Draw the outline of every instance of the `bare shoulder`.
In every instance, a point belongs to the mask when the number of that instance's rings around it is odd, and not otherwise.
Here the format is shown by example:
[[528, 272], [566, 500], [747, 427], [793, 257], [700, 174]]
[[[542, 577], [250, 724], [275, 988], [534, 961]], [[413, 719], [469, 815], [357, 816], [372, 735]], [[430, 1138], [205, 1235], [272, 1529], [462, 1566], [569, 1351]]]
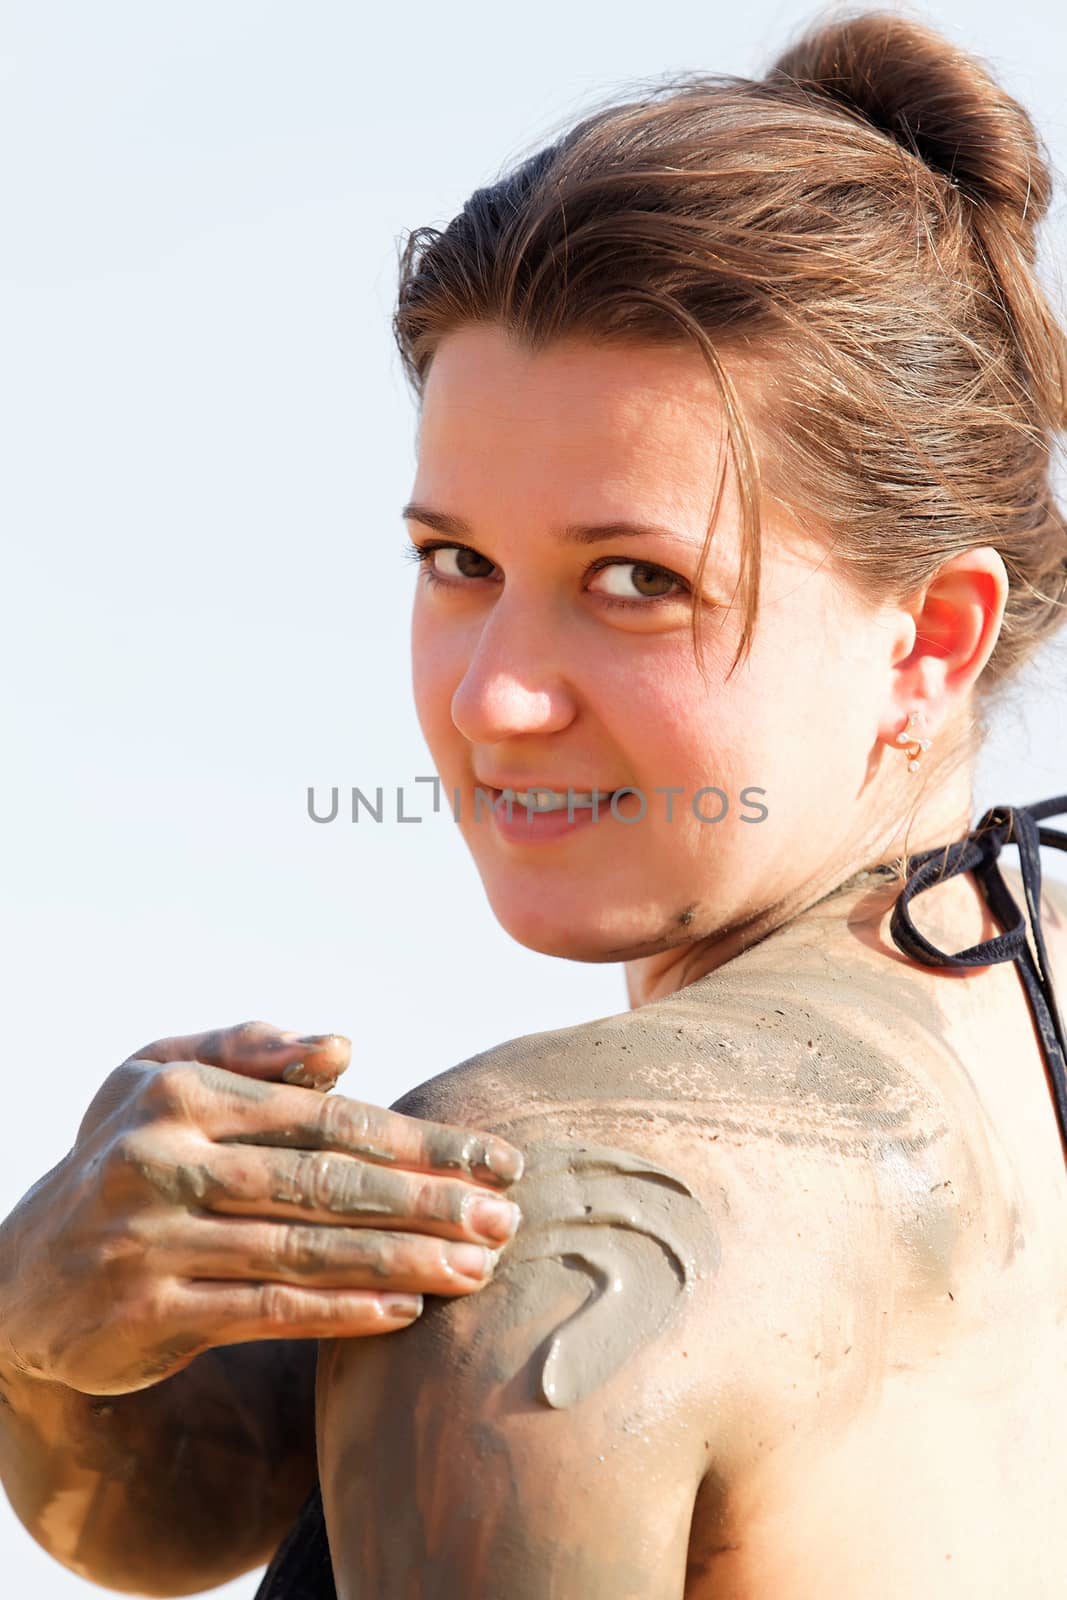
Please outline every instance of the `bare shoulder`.
[[[922, 1028], [903, 1012], [899, 986], [862, 962], [852, 975], [821, 961], [817, 947], [803, 961], [753, 952], [666, 1000], [576, 1025], [505, 1041], [420, 1086], [397, 1103], [401, 1112], [498, 1131], [525, 1151], [529, 1166], [515, 1193], [525, 1217], [506, 1272], [540, 1260], [585, 1260], [591, 1286], [615, 1281], [628, 1308], [614, 1301], [617, 1364], [638, 1363], [642, 1347], [657, 1340], [687, 1351], [693, 1403], [705, 1402], [721, 1420], [735, 1407], [730, 1448], [750, 1449], [850, 1418], [880, 1367], [886, 1344], [885, 1308], [897, 1289], [920, 1300], [941, 1294], [952, 1274], [955, 1211], [937, 1190], [945, 1174], [940, 1152], [953, 1139], [945, 1106], [909, 1056], [923, 1049]], [[543, 1401], [590, 1377], [565, 1368], [558, 1346], [554, 1366], [528, 1375]]]
[[501, 1042], [416, 1087], [395, 1103], [402, 1112], [445, 1121], [456, 1116], [487, 1118], [518, 1141], [551, 1118], [558, 1131], [570, 1127], [578, 1137], [600, 1131], [638, 1141], [641, 1150], [668, 1143], [697, 1167], [715, 1144], [757, 1154], [763, 1172], [806, 1154], [838, 1164], [853, 1157], [866, 1162], [883, 1145], [915, 1150], [936, 1141], [940, 1128], [930, 1120], [936, 1102], [918, 1069], [937, 1019], [923, 1015], [892, 964], [860, 952], [846, 968], [815, 941], [770, 954], [758, 946], [704, 979], [660, 1001], [639, 1008]]
[[937, 1163], [936, 1151], [950, 1138], [949, 1113], [929, 1063], [943, 1032], [938, 1011], [926, 1003], [899, 964], [857, 944], [846, 961], [816, 933], [772, 951], [769, 940], [683, 990], [647, 1006], [501, 1042], [415, 1088], [396, 1103], [398, 1110], [432, 1119], [487, 1122], [520, 1145], [538, 1140], [550, 1126], [555, 1139], [611, 1141], [645, 1154], [669, 1157], [698, 1188], [717, 1177], [726, 1162], [765, 1196], [776, 1186], [807, 1182], [820, 1169], [840, 1184], [853, 1172], [870, 1201], [872, 1174], [884, 1170], [888, 1182], [913, 1160]]

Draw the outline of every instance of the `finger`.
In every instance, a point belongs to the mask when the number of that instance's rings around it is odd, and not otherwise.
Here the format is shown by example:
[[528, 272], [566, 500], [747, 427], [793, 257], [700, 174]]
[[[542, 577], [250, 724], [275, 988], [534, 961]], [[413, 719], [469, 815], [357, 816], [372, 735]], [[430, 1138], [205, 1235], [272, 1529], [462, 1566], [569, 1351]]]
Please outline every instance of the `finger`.
[[258, 1160], [232, 1146], [197, 1140], [197, 1147], [182, 1152], [181, 1158], [153, 1156], [141, 1149], [136, 1156], [139, 1175], [159, 1189], [166, 1200], [199, 1212], [308, 1220], [326, 1224], [405, 1229], [500, 1246], [515, 1233], [521, 1214], [512, 1201], [463, 1180], [400, 1172], [332, 1151], [278, 1151]]
[[219, 1143], [287, 1146], [296, 1149], [333, 1151], [404, 1169], [441, 1174], [463, 1174], [477, 1182], [504, 1188], [523, 1174], [523, 1153], [495, 1135], [414, 1118], [338, 1094], [314, 1097], [296, 1088], [281, 1086], [262, 1091], [252, 1106], [240, 1093], [233, 1077], [211, 1066], [191, 1066], [206, 1094], [197, 1119], [201, 1130]]
[[450, 1295], [473, 1292], [489, 1280], [499, 1253], [481, 1244], [454, 1242], [421, 1234], [253, 1219], [191, 1218], [182, 1236], [168, 1235], [166, 1268], [185, 1279], [277, 1281], [315, 1289], [369, 1289], [379, 1293], [428, 1293]]
[[141, 1059], [157, 1062], [196, 1061], [253, 1077], [285, 1081], [320, 1090], [330, 1090], [350, 1063], [352, 1041], [341, 1034], [300, 1035], [261, 1021], [253, 1021], [186, 1035], [156, 1039], [126, 1059]]
[[324, 1339], [378, 1335], [410, 1326], [422, 1313], [424, 1303], [422, 1295], [372, 1290], [321, 1290], [274, 1282], [242, 1284], [231, 1280], [175, 1282], [169, 1297], [167, 1338], [156, 1350], [146, 1351], [139, 1375], [146, 1383], [190, 1364], [196, 1355], [210, 1348], [265, 1339], [302, 1338]]

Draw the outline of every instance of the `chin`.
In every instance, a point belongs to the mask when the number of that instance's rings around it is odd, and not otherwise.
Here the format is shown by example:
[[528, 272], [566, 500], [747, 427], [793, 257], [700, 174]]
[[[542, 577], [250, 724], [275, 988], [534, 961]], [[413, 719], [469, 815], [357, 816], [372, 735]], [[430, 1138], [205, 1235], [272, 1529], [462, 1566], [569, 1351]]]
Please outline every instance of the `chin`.
[[664, 939], [635, 937], [632, 910], [616, 921], [602, 904], [594, 920], [589, 914], [588, 900], [580, 909], [558, 905], [535, 907], [528, 902], [517, 903], [513, 898], [495, 898], [489, 895], [490, 906], [501, 928], [520, 945], [541, 954], [583, 963], [619, 963], [664, 949]]
[[629, 950], [620, 951], [574, 935], [572, 931], [565, 933], [561, 931], [554, 937], [549, 934], [528, 935], [503, 924], [507, 933], [519, 944], [540, 954], [577, 962], [590, 963], [619, 963], [631, 959]]
[[490, 907], [501, 928], [519, 944], [538, 953], [576, 961], [613, 961], [623, 959], [611, 949], [619, 943], [604, 926], [602, 915], [595, 925], [586, 905], [585, 910], [558, 904], [536, 906], [512, 895], [496, 896], [488, 894]]

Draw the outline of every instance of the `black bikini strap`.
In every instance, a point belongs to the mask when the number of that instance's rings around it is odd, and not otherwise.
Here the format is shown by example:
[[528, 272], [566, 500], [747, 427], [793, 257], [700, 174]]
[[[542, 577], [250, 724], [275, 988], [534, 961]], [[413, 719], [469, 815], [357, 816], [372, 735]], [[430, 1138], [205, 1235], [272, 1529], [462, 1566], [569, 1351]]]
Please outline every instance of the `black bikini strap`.
[[[1064, 1149], [1067, 1158], [1067, 1038], [1055, 995], [1040, 916], [1041, 865], [1039, 848], [1042, 843], [1067, 851], [1067, 832], [1037, 825], [1043, 817], [1067, 813], [1067, 794], [1019, 807], [993, 806], [982, 816], [976, 828], [961, 841], [911, 856], [911, 872], [894, 906], [889, 929], [897, 946], [916, 961], [928, 965], [962, 967], [983, 966], [1006, 960], [1017, 960], [1045, 1057]], [[954, 954], [937, 949], [915, 927], [906, 906], [915, 895], [963, 871], [973, 871], [982, 884], [992, 912], [1005, 930], [986, 941]], [[1017, 843], [1031, 929], [1038, 958], [1036, 962], [1027, 937], [1027, 924], [996, 863], [1006, 843]]]

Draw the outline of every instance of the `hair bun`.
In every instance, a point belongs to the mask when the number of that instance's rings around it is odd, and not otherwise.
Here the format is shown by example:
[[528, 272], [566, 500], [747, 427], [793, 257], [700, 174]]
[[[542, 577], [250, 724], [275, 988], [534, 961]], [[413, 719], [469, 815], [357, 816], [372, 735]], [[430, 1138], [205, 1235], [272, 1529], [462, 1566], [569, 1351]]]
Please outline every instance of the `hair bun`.
[[901, 15], [876, 10], [812, 26], [776, 60], [763, 81], [771, 85], [786, 80], [799, 87], [821, 93], [881, 129], [951, 181], [968, 197], [999, 208], [1013, 220], [1021, 243], [1045, 214], [1051, 201], [1052, 181], [1033, 123], [1024, 108], [1004, 90], [978, 58], [962, 50], [932, 28]]

